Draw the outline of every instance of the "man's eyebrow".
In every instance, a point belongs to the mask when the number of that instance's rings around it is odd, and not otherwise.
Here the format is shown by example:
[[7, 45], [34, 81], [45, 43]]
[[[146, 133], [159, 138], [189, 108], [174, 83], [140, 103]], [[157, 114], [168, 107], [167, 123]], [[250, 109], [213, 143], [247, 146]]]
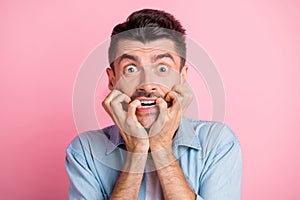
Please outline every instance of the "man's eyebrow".
[[122, 60], [127, 59], [134, 60], [132, 61], [136, 61], [139, 59], [137, 57], [132, 55], [126, 54], [122, 54], [119, 58], [119, 62], [118, 63], [120, 64]]
[[169, 53], [163, 53], [165, 54], [160, 54], [156, 56], [155, 56], [153, 60], [154, 60], [154, 62], [160, 59], [165, 58], [169, 58], [174, 62], [175, 62], [173, 56]]

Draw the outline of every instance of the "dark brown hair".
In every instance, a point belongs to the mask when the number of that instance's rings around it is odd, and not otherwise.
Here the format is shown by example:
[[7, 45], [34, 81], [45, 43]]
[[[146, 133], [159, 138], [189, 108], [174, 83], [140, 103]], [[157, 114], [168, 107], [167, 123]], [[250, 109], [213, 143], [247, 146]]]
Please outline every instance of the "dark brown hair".
[[123, 39], [134, 40], [139, 41], [145, 43], [155, 40], [165, 38], [172, 40], [175, 44], [177, 52], [181, 58], [181, 67], [185, 65], [186, 50], [185, 35], [185, 30], [182, 26], [179, 21], [175, 19], [173, 15], [160, 10], [148, 9], [144, 9], [135, 12], [130, 15], [125, 22], [119, 24], [115, 26], [113, 30], [111, 35], [111, 39], [109, 49], [109, 62], [112, 69], [114, 70], [114, 63], [117, 46], [119, 40]]

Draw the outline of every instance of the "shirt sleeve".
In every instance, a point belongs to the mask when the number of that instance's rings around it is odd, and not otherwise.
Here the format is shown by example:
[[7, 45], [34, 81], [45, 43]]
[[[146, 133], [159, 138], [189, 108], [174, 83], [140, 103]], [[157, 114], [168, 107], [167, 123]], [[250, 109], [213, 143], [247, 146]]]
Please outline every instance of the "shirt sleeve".
[[[242, 163], [240, 145], [236, 137], [233, 133], [228, 127], [223, 125], [221, 130], [216, 133], [218, 137], [209, 138], [213, 141], [207, 141], [212, 144], [207, 153], [205, 163], [206, 161], [205, 167], [200, 179], [201, 185], [200, 191], [197, 197], [198, 200], [240, 200], [241, 192]], [[214, 132], [209, 134], [215, 134]]]
[[[78, 141], [73, 141], [66, 151], [66, 170], [68, 174], [69, 178], [69, 185], [68, 192], [69, 200], [97, 200], [108, 199], [105, 194], [101, 188], [101, 186], [92, 172], [89, 168], [88, 164], [86, 160], [83, 152], [78, 151], [79, 146], [80, 146]], [[76, 146], [76, 150], [71, 147]]]

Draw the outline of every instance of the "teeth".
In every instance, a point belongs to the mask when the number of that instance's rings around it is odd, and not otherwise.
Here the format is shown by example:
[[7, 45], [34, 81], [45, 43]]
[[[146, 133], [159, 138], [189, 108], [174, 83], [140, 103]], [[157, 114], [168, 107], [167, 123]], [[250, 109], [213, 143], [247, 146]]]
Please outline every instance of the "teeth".
[[143, 107], [147, 107], [154, 106], [156, 104], [154, 100], [141, 100], [141, 104]]
[[141, 100], [141, 103], [144, 104], [154, 104], [156, 102], [153, 100]]

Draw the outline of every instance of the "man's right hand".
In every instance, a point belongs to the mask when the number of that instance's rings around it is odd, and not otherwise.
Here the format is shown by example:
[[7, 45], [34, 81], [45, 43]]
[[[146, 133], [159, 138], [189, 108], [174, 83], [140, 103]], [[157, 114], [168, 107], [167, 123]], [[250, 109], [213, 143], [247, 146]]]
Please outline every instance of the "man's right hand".
[[[143, 126], [138, 121], [135, 113], [137, 108], [141, 106], [140, 100], [135, 100], [131, 102], [130, 97], [123, 93], [118, 90], [113, 90], [105, 99], [102, 103], [102, 105], [106, 111], [110, 116], [118, 128], [121, 135], [125, 142], [126, 147], [129, 152], [136, 153], [147, 153], [149, 149], [149, 142], [147, 133]], [[123, 107], [124, 104], [128, 105], [128, 113]]]

